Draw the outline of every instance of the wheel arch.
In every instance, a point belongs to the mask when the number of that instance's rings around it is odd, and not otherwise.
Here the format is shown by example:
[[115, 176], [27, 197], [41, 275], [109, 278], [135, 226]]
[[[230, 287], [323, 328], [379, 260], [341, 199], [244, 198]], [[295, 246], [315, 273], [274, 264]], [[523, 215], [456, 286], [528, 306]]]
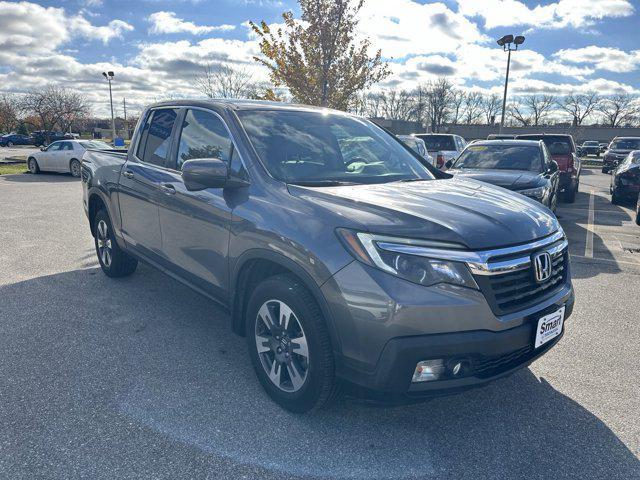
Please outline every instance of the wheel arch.
[[88, 215], [90, 226], [91, 233], [95, 237], [96, 234], [94, 222], [96, 214], [102, 209], [106, 210], [108, 215], [111, 216], [106, 203], [103, 199], [100, 194], [94, 192], [89, 195], [88, 204]]
[[339, 352], [341, 351], [340, 343], [335, 326], [335, 322], [328, 304], [318, 284], [306, 270], [297, 263], [281, 254], [269, 250], [259, 249], [253, 249], [244, 253], [238, 258], [232, 271], [230, 299], [229, 303], [231, 312], [232, 330], [240, 336], [245, 336], [245, 317], [246, 309], [251, 292], [260, 282], [272, 276], [283, 273], [289, 273], [295, 276], [310, 292], [320, 308], [329, 331], [333, 350]]

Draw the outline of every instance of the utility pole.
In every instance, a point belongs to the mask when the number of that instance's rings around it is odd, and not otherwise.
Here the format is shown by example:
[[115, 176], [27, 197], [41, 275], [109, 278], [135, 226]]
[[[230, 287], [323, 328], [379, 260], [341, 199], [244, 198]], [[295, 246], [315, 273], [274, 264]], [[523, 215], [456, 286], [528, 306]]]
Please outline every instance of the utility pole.
[[123, 103], [124, 121], [124, 125], [125, 129], [124, 138], [125, 140], [128, 139], [128, 125], [127, 121], [126, 104], [126, 98], [123, 97]]
[[110, 105], [111, 111], [111, 120], [112, 138], [112, 142], [115, 141], [116, 135], [113, 104], [112, 91], [111, 82], [114, 76], [113, 70], [108, 72], [102, 72], [103, 76], [107, 79], [109, 86]]
[[[506, 103], [509, 77], [511, 52], [518, 49], [518, 46], [522, 44], [525, 40], [525, 36], [516, 36], [515, 39], [513, 35], [506, 35], [496, 41], [499, 46], [503, 47], [503, 50], [508, 52], [508, 59], [505, 79], [503, 100], [502, 105], [502, 110], [499, 133], [503, 133], [504, 122], [505, 118]], [[515, 44], [514, 48], [512, 48], [512, 44]]]

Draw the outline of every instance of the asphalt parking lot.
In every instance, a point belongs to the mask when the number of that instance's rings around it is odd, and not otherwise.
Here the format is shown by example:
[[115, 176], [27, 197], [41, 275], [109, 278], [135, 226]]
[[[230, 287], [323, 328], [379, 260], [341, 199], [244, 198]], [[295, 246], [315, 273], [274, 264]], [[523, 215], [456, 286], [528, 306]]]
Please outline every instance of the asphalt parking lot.
[[608, 176], [585, 168], [576, 204], [561, 204], [558, 214], [570, 238], [576, 306], [560, 344], [529, 368], [481, 389], [412, 406], [381, 408], [347, 399], [314, 415], [298, 416], [285, 412], [267, 398], [254, 376], [243, 340], [230, 333], [227, 315], [206, 299], [143, 264], [132, 277], [115, 281], [100, 273], [82, 206], [80, 182], [66, 175], [9, 175], [0, 177], [0, 453], [0, 478], [377, 478], [471, 479], [486, 478], [640, 478], [640, 323], [640, 228], [633, 223], [631, 207], [612, 206], [608, 197]]

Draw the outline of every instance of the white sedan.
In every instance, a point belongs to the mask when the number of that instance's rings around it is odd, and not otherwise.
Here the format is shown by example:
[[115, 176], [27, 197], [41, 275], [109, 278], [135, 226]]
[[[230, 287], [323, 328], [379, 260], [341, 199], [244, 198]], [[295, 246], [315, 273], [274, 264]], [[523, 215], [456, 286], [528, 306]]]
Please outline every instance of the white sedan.
[[32, 153], [27, 160], [27, 165], [30, 172], [35, 174], [41, 171], [62, 172], [66, 172], [70, 173], [75, 177], [80, 177], [81, 171], [81, 160], [86, 149], [106, 150], [110, 150], [114, 148], [104, 142], [95, 140], [61, 140], [53, 142], [46, 147], [43, 147], [40, 152]]

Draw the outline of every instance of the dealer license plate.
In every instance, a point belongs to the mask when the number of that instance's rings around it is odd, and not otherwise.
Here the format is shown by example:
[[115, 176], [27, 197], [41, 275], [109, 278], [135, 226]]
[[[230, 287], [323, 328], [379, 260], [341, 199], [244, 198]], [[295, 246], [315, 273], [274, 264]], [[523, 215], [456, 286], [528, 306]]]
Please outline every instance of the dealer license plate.
[[562, 332], [565, 310], [564, 306], [558, 310], [539, 319], [536, 332], [535, 343], [535, 348], [538, 348], [559, 335]]

